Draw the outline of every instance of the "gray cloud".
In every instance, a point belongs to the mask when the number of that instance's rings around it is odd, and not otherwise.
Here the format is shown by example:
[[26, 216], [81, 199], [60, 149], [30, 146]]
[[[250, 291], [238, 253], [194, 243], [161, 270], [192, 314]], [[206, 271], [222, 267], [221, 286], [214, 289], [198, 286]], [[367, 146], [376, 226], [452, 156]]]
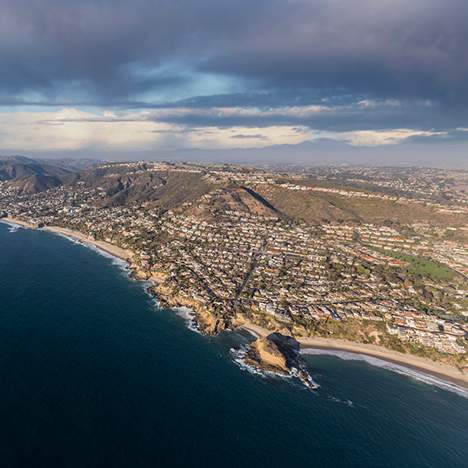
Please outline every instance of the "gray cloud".
[[[150, 121], [172, 124], [169, 128], [154, 131], [176, 139], [195, 129], [242, 127], [294, 126], [333, 132], [408, 128], [443, 132], [443, 135], [412, 137], [411, 143], [429, 144], [466, 143], [468, 132], [455, 129], [468, 126], [468, 1], [462, 0], [193, 0], [0, 0], [0, 106], [39, 106], [112, 107], [117, 116], [89, 119], [92, 123]], [[200, 75], [234, 82], [233, 92], [212, 90], [209, 84], [199, 84]], [[231, 138], [238, 143], [261, 136], [241, 133]], [[321, 112], [303, 112], [310, 105], [323, 107]], [[227, 112], [234, 107], [248, 112]], [[41, 123], [59, 125], [65, 122], [55, 121]], [[143, 109], [148, 113], [127, 112]]]
[[183, 105], [172, 108], [159, 109], [146, 117], [150, 120], [194, 127], [208, 127], [227, 128], [235, 126], [257, 128], [273, 126], [304, 126], [319, 130], [342, 131], [403, 128], [449, 130], [461, 126], [459, 122], [467, 122], [466, 115], [463, 109], [455, 110], [450, 110], [440, 105], [417, 101], [401, 102], [371, 101], [369, 106], [362, 105], [367, 101], [356, 101], [340, 104], [332, 103], [317, 107], [323, 109], [316, 112], [307, 112], [308, 107], [304, 104], [293, 106], [273, 106], [249, 107], [235, 106], [231, 112], [224, 113], [224, 107], [211, 107], [195, 108]]
[[[185, 132], [203, 128], [227, 129], [235, 127], [242, 128], [266, 128], [274, 126], [297, 127], [300, 133], [306, 128], [334, 132], [343, 132], [369, 130], [388, 130], [401, 128], [458, 134], [463, 139], [468, 133], [456, 129], [465, 126], [459, 122], [466, 121], [464, 111], [455, 109], [450, 111], [442, 106], [424, 101], [371, 100], [345, 101], [341, 103], [324, 101], [321, 105], [306, 105], [302, 103], [295, 106], [222, 106], [214, 107], [191, 105], [186, 100], [165, 106], [160, 105], [150, 108], [133, 110], [119, 109], [111, 115], [102, 114], [49, 119], [37, 123], [58, 125], [65, 123], [75, 123], [84, 122], [93, 123], [148, 122], [169, 124], [169, 128], [154, 132], [170, 133]], [[231, 102], [231, 98], [227, 97], [226, 102]]]
[[[51, 99], [64, 94], [78, 99], [83, 94], [105, 102], [120, 101], [146, 91], [160, 90], [176, 83], [190, 80], [190, 69], [254, 80], [258, 90], [266, 91], [277, 100], [324, 92], [362, 94], [382, 97], [423, 98], [454, 106], [468, 97], [468, 31], [468, 3], [464, 0], [414, 0], [410, 2], [401, 0], [258, 0], [254, 2], [245, 0], [155, 0], [3, 0], [0, 21], [0, 92], [11, 94], [39, 92]], [[174, 62], [182, 66], [179, 76], [145, 72]], [[262, 95], [253, 93], [251, 99]]]
[[249, 135], [243, 134], [236, 134], [229, 137], [232, 139], [254, 139], [259, 140], [265, 139], [265, 137], [263, 135], [259, 134], [253, 134]]

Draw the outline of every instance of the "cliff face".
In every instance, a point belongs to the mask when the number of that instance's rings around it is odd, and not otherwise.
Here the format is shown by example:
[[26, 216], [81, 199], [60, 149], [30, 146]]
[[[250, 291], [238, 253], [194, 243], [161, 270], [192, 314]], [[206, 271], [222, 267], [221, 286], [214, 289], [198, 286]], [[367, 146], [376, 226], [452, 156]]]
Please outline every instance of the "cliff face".
[[214, 335], [226, 329], [227, 325], [226, 321], [219, 317], [216, 317], [198, 302], [192, 298], [175, 293], [173, 290], [159, 283], [154, 289], [156, 295], [164, 306], [165, 305], [172, 307], [187, 307], [191, 309], [195, 312], [198, 327], [202, 333], [209, 335]]
[[309, 374], [305, 365], [300, 356], [300, 343], [292, 337], [278, 333], [272, 333], [266, 337], [258, 339], [251, 344], [245, 359], [246, 363], [261, 370], [278, 373], [283, 375], [297, 378], [307, 387], [313, 389], [317, 388], [317, 386]]
[[299, 344], [294, 338], [278, 333], [272, 333], [264, 338], [260, 338], [253, 342], [248, 353], [248, 358], [253, 364], [266, 370], [276, 371], [282, 373], [289, 374], [290, 370], [298, 365], [299, 349]]
[[283, 354], [275, 343], [267, 338], [260, 338], [254, 342], [251, 348], [251, 356], [260, 364], [267, 369], [287, 373], [288, 369], [285, 355]]
[[226, 322], [221, 318], [216, 317], [208, 311], [202, 307], [197, 308], [199, 309], [193, 309], [196, 311], [198, 323], [200, 330], [204, 333], [210, 335], [214, 335], [226, 329]]

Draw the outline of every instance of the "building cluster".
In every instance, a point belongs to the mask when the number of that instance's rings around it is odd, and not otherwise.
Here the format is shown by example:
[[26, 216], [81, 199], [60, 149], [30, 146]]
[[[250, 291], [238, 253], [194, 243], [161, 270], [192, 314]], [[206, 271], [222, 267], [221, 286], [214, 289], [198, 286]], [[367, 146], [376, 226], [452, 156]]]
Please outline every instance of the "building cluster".
[[[137, 267], [149, 277], [157, 278], [163, 288], [175, 295], [195, 301], [216, 316], [234, 316], [237, 312], [300, 327], [307, 331], [327, 328], [327, 324], [361, 322], [401, 340], [449, 354], [466, 354], [468, 303], [465, 279], [468, 269], [468, 251], [464, 245], [443, 236], [434, 236], [433, 228], [428, 226], [409, 226], [403, 229], [381, 225], [357, 223], [329, 223], [314, 226], [292, 222], [273, 215], [261, 215], [244, 210], [227, 208], [204, 217], [193, 214], [193, 206], [202, 205], [209, 211], [220, 189], [162, 213], [146, 204], [104, 207], [98, 202], [107, 195], [100, 186], [92, 187], [79, 183], [32, 195], [19, 195], [5, 183], [0, 183], [0, 212], [40, 224], [64, 226], [134, 251]], [[283, 182], [286, 176], [272, 171], [236, 170], [230, 168], [162, 163], [112, 163], [101, 168], [119, 171], [199, 171], [212, 182], [233, 181], [244, 184], [286, 184], [294, 189], [304, 174], [290, 174], [288, 182]], [[455, 280], [451, 282], [412, 276], [405, 260], [394, 253], [423, 257], [452, 269]], [[417, 179], [411, 179], [411, 194], [419, 187]]]

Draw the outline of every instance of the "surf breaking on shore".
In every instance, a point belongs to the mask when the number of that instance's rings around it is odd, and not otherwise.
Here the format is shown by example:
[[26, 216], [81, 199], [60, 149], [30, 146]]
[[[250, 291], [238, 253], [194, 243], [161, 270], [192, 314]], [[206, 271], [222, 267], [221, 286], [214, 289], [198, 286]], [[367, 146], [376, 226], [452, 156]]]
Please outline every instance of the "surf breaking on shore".
[[301, 374], [301, 370], [293, 367], [289, 374], [263, 369], [249, 363], [248, 354], [248, 346], [244, 345], [239, 348], [231, 348], [230, 353], [234, 362], [238, 365], [239, 368], [255, 375], [265, 378], [272, 378], [281, 379], [289, 381], [293, 379], [304, 386], [310, 389], [317, 390], [321, 386], [316, 382], [309, 376], [308, 385], [304, 385], [303, 377]]
[[455, 393], [468, 399], [468, 390], [446, 380], [441, 379], [431, 374], [422, 372], [416, 369], [408, 367], [368, 355], [339, 350], [312, 348], [306, 348], [301, 351], [302, 354], [315, 356], [320, 355], [326, 355], [333, 356], [346, 361], [363, 361], [373, 366], [385, 369], [414, 379], [427, 384], [432, 385]]
[[[404, 355], [398, 356], [400, 354], [379, 346], [375, 356], [372, 355], [373, 350], [368, 350], [366, 346], [370, 349], [370, 345], [366, 345], [339, 340], [332, 340], [318, 337], [302, 338], [298, 337], [298, 341], [305, 346], [301, 352], [305, 354], [327, 354], [338, 353], [359, 356], [371, 364], [370, 360], [374, 360], [374, 365], [398, 372], [429, 384], [436, 385], [440, 387], [460, 394], [468, 398], [468, 379], [465, 374], [455, 375], [456, 369], [448, 366], [441, 366], [434, 362], [424, 362], [424, 366], [419, 367], [416, 357]], [[115, 264], [128, 273], [129, 277], [134, 277], [131, 273], [131, 259], [132, 253], [107, 242], [94, 240], [77, 231], [54, 226], [48, 226], [40, 229], [61, 236], [73, 242], [91, 249], [102, 255], [112, 259]], [[193, 331], [200, 332], [197, 326], [196, 315], [190, 308], [171, 308], [185, 320], [189, 329]], [[249, 322], [240, 327], [256, 337], [268, 336], [272, 331]], [[11, 218], [4, 218], [0, 221], [10, 226], [13, 233], [20, 228], [37, 229], [37, 227], [27, 222]], [[383, 365], [377, 365], [378, 360]]]
[[129, 272], [129, 265], [128, 261], [120, 257], [115, 255], [93, 243], [89, 241], [78, 238], [69, 234], [66, 234], [56, 230], [48, 229], [48, 231], [65, 239], [77, 245], [83, 246], [96, 252], [102, 256], [112, 260], [112, 263], [120, 268], [125, 271]]
[[[411, 355], [402, 354], [385, 348], [342, 340], [317, 337], [296, 337], [302, 346], [302, 353], [307, 353], [311, 354], [317, 350], [323, 353], [330, 352], [347, 353], [350, 355], [360, 355], [375, 359], [389, 365], [388, 369], [391, 370], [392, 365], [408, 370], [407, 375], [411, 372], [416, 372], [422, 376], [427, 376], [426, 381], [440, 381], [441, 385], [445, 384], [445, 389], [459, 389], [468, 394], [468, 379], [466, 375], [461, 373], [458, 369]], [[242, 324], [242, 328], [256, 337], [266, 336], [272, 331], [249, 322]]]

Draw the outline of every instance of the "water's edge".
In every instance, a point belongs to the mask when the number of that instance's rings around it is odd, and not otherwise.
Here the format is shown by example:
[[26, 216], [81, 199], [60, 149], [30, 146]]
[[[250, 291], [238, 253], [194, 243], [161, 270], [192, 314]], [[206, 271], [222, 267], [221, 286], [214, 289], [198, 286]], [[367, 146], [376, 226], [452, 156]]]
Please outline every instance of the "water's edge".
[[[306, 356], [321, 355], [327, 355], [350, 361], [356, 360], [365, 362], [373, 366], [408, 377], [431, 386], [435, 386], [446, 391], [452, 392], [468, 399], [468, 389], [464, 388], [456, 383], [420, 369], [403, 364], [364, 354], [345, 350], [314, 347], [303, 347], [301, 353]], [[142, 280], [135, 279], [131, 274], [130, 263], [93, 243], [63, 233], [52, 230], [43, 231], [63, 238], [74, 244], [83, 246], [106, 258], [111, 259], [114, 265], [127, 272], [127, 277], [129, 280], [136, 281], [146, 290], [149, 283]], [[199, 333], [195, 323], [195, 313], [190, 309], [186, 307], [179, 308], [170, 308], [171, 311], [184, 320], [188, 329], [195, 332]], [[13, 233], [20, 229], [31, 229], [37, 231], [42, 231], [26, 225], [17, 224], [13, 221], [0, 218], [0, 222], [10, 226], [10, 232]], [[249, 328], [242, 328], [254, 338], [258, 338], [259, 335]], [[242, 350], [235, 350], [234, 354], [231, 352], [234, 361], [239, 363], [239, 358], [237, 352]], [[154, 300], [155, 306], [159, 308], [158, 298], [152, 295]], [[240, 365], [241, 369], [252, 371], [243, 365]], [[253, 374], [263, 374], [259, 370]], [[231, 333], [238, 333], [236, 330]]]

